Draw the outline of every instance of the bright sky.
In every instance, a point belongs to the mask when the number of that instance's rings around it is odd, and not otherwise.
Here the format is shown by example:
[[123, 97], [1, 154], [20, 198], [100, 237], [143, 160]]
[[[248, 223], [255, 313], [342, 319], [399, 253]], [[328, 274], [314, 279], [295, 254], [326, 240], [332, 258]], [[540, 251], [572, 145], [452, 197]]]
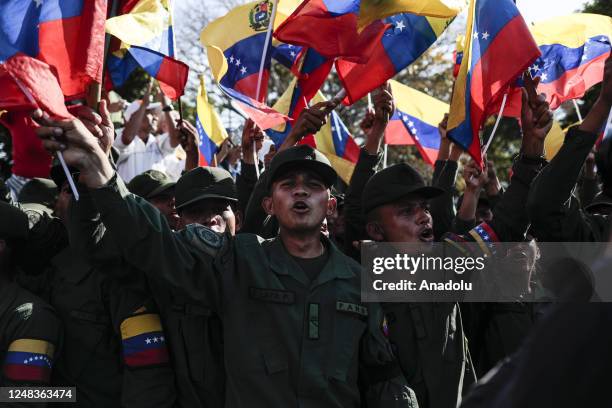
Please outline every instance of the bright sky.
[[577, 10], [581, 10], [587, 1], [585, 0], [517, 0], [517, 5], [523, 16], [528, 23], [540, 21], [552, 17], [570, 14]]

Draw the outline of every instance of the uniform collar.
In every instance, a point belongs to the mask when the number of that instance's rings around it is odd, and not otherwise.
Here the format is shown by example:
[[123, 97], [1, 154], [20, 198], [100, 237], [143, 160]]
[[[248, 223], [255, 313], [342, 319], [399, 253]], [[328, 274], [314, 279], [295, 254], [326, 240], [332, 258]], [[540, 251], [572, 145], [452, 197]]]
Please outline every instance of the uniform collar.
[[321, 238], [329, 253], [328, 260], [323, 269], [312, 284], [303, 270], [294, 260], [292, 256], [288, 253], [281, 240], [278, 236], [272, 241], [272, 254], [270, 262], [271, 268], [276, 274], [290, 276], [305, 286], [313, 288], [324, 284], [335, 279], [350, 279], [356, 276], [347, 261], [347, 257], [341, 252], [336, 247], [327, 237], [321, 234]]

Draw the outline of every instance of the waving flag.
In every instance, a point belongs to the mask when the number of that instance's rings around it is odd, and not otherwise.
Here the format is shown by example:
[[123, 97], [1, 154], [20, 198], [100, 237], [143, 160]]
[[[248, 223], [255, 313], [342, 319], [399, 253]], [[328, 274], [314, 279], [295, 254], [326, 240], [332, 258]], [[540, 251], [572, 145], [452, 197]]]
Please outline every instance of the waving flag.
[[520, 13], [512, 0], [471, 0], [468, 17], [465, 49], [460, 71], [455, 83], [448, 124], [448, 138], [467, 151], [478, 164], [482, 165], [479, 131], [487, 117], [491, 104], [499, 100], [509, 87], [520, 75], [529, 66], [540, 56], [540, 52]]
[[[340, 177], [348, 184], [359, 156], [359, 148], [348, 130], [348, 129], [336, 112], [332, 112], [325, 125], [314, 135], [303, 139], [300, 144], [307, 144], [317, 149], [325, 154]], [[291, 106], [295, 92], [297, 78], [295, 78], [286, 92], [282, 95], [274, 106], [278, 111], [290, 114]], [[290, 130], [290, 124], [286, 124], [285, 127], [278, 129], [271, 129], [266, 133], [270, 136], [277, 146], [280, 145]], [[316, 92], [312, 99], [312, 103], [318, 103], [326, 100], [321, 92]]]
[[275, 31], [274, 36], [282, 42], [312, 48], [325, 57], [329, 58], [344, 57], [345, 59], [363, 63], [367, 61], [387, 27], [379, 20], [375, 21], [359, 33], [357, 26], [360, 4], [360, 0], [305, 0]]
[[[200, 39], [202, 44], [206, 47], [209, 61], [213, 76], [224, 94], [232, 99], [232, 103], [245, 113], [249, 117], [261, 128], [265, 130], [283, 123], [289, 119], [284, 115], [280, 114], [260, 101], [266, 98], [272, 43], [266, 53], [266, 59], [263, 66], [262, 81], [259, 98], [257, 98], [257, 83], [260, 70], [261, 60], [264, 50], [266, 31], [270, 23], [272, 4], [266, 0], [262, 2], [253, 2], [234, 8], [227, 14], [209, 24], [201, 33]], [[283, 0], [279, 6], [276, 22], [283, 19], [282, 10], [286, 9], [293, 0]]]
[[[83, 97], [89, 84], [93, 82], [101, 82], [101, 78], [104, 43], [104, 24], [107, 4], [106, 0], [73, 0], [69, 1], [49, 0], [5, 0], [0, 3], [0, 63], [4, 63], [12, 57], [18, 55], [24, 55], [41, 60], [55, 70], [63, 93], [68, 98]], [[20, 72], [13, 72], [18, 76]]]
[[202, 75], [200, 82], [196, 104], [196, 126], [199, 138], [199, 166], [212, 166], [214, 155], [223, 141], [228, 137], [226, 130], [222, 125], [221, 121], [217, 113], [209, 102], [206, 94], [204, 78]]
[[[327, 122], [314, 137], [315, 147], [329, 159], [332, 166], [336, 171], [339, 177], [347, 184], [349, 184], [354, 168], [359, 156], [360, 150], [350, 133], [348, 129], [336, 112], [333, 110]], [[319, 92], [319, 96], [314, 102], [325, 100]]]
[[[324, 57], [313, 49], [308, 48], [303, 50], [297, 63], [295, 73], [296, 77], [292, 82], [285, 93], [279, 100], [275, 106], [282, 112], [286, 112], [291, 119], [296, 120], [304, 109], [317, 93], [327, 77], [334, 61]], [[271, 129], [268, 133], [278, 148], [282, 143], [291, 130], [291, 124], [287, 122], [282, 129]]]
[[172, 24], [172, 6], [169, 0], [140, 0], [127, 2], [121, 11], [121, 15], [109, 19], [106, 23], [106, 32], [120, 40], [121, 44], [115, 43], [108, 61], [110, 79], [114, 87], [123, 85], [135, 68], [140, 66], [150, 75], [159, 81], [162, 92], [172, 99], [176, 99], [183, 94], [189, 70], [188, 66], [174, 58], [174, 38]]
[[419, 16], [411, 14], [400, 14], [388, 18], [383, 21], [389, 26], [377, 45], [373, 50], [367, 64], [358, 64], [340, 59], [336, 63], [336, 70], [347, 94], [344, 103], [350, 105], [363, 97], [369, 92], [380, 86], [416, 60], [434, 43], [452, 21], [452, 19], [447, 19]]
[[440, 135], [438, 129], [438, 124], [449, 110], [449, 105], [414, 89], [392, 80], [390, 82], [396, 106], [396, 110], [385, 133], [385, 142], [390, 145], [408, 145], [415, 144], [426, 163], [433, 165], [437, 157], [440, 144]]
[[456, 41], [456, 49], [453, 54], [454, 65], [453, 68], [453, 77], [456, 78], [459, 73], [462, 61], [464, 52], [465, 36], [463, 35], [458, 35]]
[[539, 76], [541, 80], [537, 90], [546, 94], [552, 109], [556, 109], [559, 105], [565, 101], [582, 97], [589, 88], [602, 81], [605, 61], [610, 54], [612, 34], [612, 17], [592, 14], [575, 14], [568, 16], [558, 17], [533, 25], [531, 31], [542, 53], [541, 57], [537, 59], [530, 69], [532, 76]]
[[358, 25], [360, 30], [366, 27], [375, 21], [381, 19], [398, 14], [408, 13], [416, 15], [443, 18], [448, 19], [456, 16], [465, 5], [466, 0], [369, 0], [361, 0]]
[[274, 38], [272, 48], [272, 58], [287, 68], [292, 69], [297, 61], [299, 55], [303, 48], [304, 47], [297, 46], [290, 44], [286, 44], [282, 43], [275, 39]]

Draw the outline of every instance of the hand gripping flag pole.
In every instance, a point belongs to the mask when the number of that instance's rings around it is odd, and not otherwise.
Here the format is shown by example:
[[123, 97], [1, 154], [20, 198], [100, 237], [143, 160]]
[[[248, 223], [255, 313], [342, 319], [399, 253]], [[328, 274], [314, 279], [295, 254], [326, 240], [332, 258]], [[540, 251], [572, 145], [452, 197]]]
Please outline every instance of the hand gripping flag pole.
[[[261, 59], [259, 68], [255, 99], [261, 102], [260, 95], [263, 77], [263, 73], [266, 60], [274, 26], [277, 10], [278, 0], [273, 0], [273, 5], [265, 40]], [[258, 164], [258, 161], [256, 145], [256, 140], [253, 140], [252, 143], [253, 156], [255, 167], [257, 179], [259, 179], [260, 175]]]
[[[61, 151], [57, 151], [56, 153], [66, 177], [74, 197], [75, 201], [79, 201], [80, 196], [77, 189], [71, 174], [65, 161], [63, 155]], [[38, 104], [28, 89], [16, 78], [9, 72], [12, 78], [31, 104], [38, 107]]]

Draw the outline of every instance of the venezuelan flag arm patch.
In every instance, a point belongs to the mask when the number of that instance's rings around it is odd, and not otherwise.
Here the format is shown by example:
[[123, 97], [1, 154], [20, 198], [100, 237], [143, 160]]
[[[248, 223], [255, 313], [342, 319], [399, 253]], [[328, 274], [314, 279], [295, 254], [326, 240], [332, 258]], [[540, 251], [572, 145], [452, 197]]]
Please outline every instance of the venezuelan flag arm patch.
[[4, 377], [11, 381], [29, 383], [49, 383], [53, 363], [54, 349], [54, 345], [48, 341], [33, 339], [19, 339], [12, 342], [9, 347], [5, 359], [3, 369]]
[[122, 339], [124, 360], [125, 364], [129, 367], [134, 368], [139, 368], [160, 365], [168, 363], [168, 353], [166, 345], [166, 340], [158, 314], [142, 314], [135, 316], [129, 317], [122, 322], [120, 327]]

